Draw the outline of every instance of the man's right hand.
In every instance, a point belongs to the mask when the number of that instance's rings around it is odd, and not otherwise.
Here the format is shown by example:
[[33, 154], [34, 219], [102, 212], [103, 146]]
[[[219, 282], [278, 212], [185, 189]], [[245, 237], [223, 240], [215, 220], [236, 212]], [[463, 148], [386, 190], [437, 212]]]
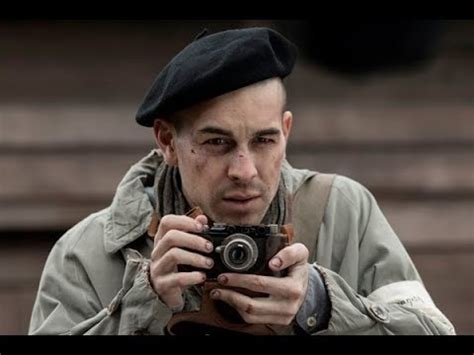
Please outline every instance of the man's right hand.
[[213, 249], [213, 244], [206, 239], [191, 233], [198, 233], [203, 231], [208, 222], [206, 215], [199, 215], [194, 219], [188, 216], [166, 215], [161, 220], [156, 234], [154, 240], [154, 247], [151, 254], [150, 275], [150, 281], [154, 290], [165, 304], [174, 311], [179, 311], [184, 307], [183, 290], [188, 287], [204, 282], [206, 278], [206, 274], [200, 271], [186, 272], [178, 272], [178, 265], [189, 265], [197, 268], [206, 269], [212, 268], [213, 264], [213, 259], [191, 251], [189, 250], [194, 250], [205, 253], [210, 253]]

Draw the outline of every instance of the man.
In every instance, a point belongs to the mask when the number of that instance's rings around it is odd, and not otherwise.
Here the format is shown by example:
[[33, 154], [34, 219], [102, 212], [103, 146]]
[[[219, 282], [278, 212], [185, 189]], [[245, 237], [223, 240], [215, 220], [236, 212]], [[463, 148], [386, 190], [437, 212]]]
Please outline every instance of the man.
[[[176, 315], [199, 312], [204, 296], [231, 306], [248, 325], [263, 325], [292, 334], [454, 334], [454, 328], [433, 303], [408, 255], [384, 217], [372, 195], [358, 183], [346, 177], [337, 176], [332, 180], [321, 226], [314, 227], [313, 214], [321, 199], [306, 188], [319, 177], [314, 172], [292, 168], [285, 159], [285, 151], [293, 120], [291, 112], [286, 110], [286, 95], [282, 80], [292, 71], [296, 56], [296, 47], [277, 32], [264, 28], [251, 28], [201, 35], [172, 59], [156, 79], [137, 113], [137, 122], [153, 129], [158, 147], [131, 168], [119, 185], [111, 206], [88, 217], [68, 231], [53, 248], [44, 268], [29, 330], [31, 334], [166, 334], [171, 331], [167, 326]], [[214, 222], [233, 224], [294, 224], [296, 241], [276, 253], [267, 264], [271, 270], [288, 272], [283, 277], [225, 272], [219, 275], [216, 288], [204, 295], [202, 285], [207, 284], [206, 273], [214, 264], [211, 254], [216, 246], [197, 234], [206, 230]], [[188, 211], [198, 206], [203, 212], [195, 216], [186, 215]], [[301, 218], [301, 206], [315, 206], [304, 211], [309, 218]], [[303, 243], [298, 242], [303, 234], [310, 235]], [[191, 270], [183, 271], [180, 265], [191, 266]], [[257, 297], [241, 290], [261, 293]]]

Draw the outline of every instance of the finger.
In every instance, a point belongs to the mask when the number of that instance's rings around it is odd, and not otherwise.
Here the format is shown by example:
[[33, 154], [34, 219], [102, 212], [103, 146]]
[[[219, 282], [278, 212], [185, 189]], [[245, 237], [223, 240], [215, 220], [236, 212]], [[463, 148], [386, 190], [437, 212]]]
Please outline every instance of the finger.
[[206, 279], [206, 273], [198, 271], [191, 272], [186, 272], [174, 273], [163, 276], [154, 282], [162, 292], [163, 294], [163, 290], [169, 290], [177, 287], [180, 288], [184, 288], [204, 282]]
[[272, 270], [277, 271], [285, 269], [293, 265], [298, 264], [306, 264], [307, 262], [309, 253], [307, 248], [301, 243], [296, 243], [291, 245], [280, 250], [269, 262], [269, 266]]
[[[235, 291], [227, 289], [214, 289], [211, 293], [211, 297], [216, 300], [220, 300], [228, 304], [237, 310], [244, 320], [249, 323], [267, 323], [267, 322], [279, 324], [285, 319], [292, 319], [297, 310], [292, 309], [292, 307], [288, 306], [286, 301], [276, 301], [269, 298], [252, 298]], [[265, 320], [265, 322], [261, 322], [262, 316]]]
[[197, 268], [208, 269], [212, 268], [214, 262], [212, 258], [207, 257], [200, 254], [191, 252], [183, 249], [177, 248], [171, 248], [168, 252], [155, 262], [150, 265], [150, 270], [153, 271], [154, 275], [162, 275], [173, 272], [178, 265], [187, 265], [192, 266]]
[[155, 236], [155, 244], [169, 231], [174, 229], [186, 232], [194, 233], [198, 233], [204, 230], [204, 225], [198, 221], [190, 217], [182, 215], [175, 215], [169, 214], [161, 218], [157, 232]]
[[208, 220], [207, 216], [203, 215], [199, 215], [195, 217], [195, 220], [205, 226], [209, 225], [208, 224]]
[[171, 310], [176, 311], [181, 311], [184, 307], [184, 300], [183, 293], [182, 289], [176, 287], [171, 289], [166, 289], [166, 293], [162, 293], [160, 296], [161, 301], [167, 305]]
[[151, 255], [152, 260], [160, 258], [170, 249], [174, 247], [183, 248], [202, 252], [206, 253], [210, 253], [213, 249], [213, 244], [208, 240], [202, 237], [192, 234], [176, 230], [170, 230], [156, 243]]
[[217, 279], [220, 284], [233, 287], [239, 287], [258, 292], [265, 293], [278, 298], [295, 299], [301, 296], [299, 291], [298, 293], [298, 286], [296, 282], [289, 278], [281, 278], [251, 274], [243, 274], [229, 273], [227, 274], [220, 274]]
[[182, 300], [182, 289], [188, 287], [202, 283], [206, 280], [206, 275], [202, 272], [195, 271], [193, 272], [186, 272], [169, 274], [158, 278], [151, 278], [150, 280], [153, 288], [156, 292], [168, 306], [172, 305], [175, 306], [179, 305]]

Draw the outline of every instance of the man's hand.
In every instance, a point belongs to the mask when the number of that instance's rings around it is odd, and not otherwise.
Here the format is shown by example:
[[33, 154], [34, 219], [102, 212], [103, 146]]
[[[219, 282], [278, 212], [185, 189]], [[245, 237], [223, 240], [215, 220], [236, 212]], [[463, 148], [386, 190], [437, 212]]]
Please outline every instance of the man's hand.
[[308, 249], [302, 243], [295, 243], [283, 249], [272, 258], [269, 263], [270, 268], [276, 271], [288, 268], [288, 275], [282, 278], [276, 277], [245, 274], [226, 273], [219, 275], [218, 280], [222, 285], [245, 288], [254, 291], [269, 294], [269, 297], [256, 297], [252, 298], [235, 291], [226, 289], [216, 289], [211, 292], [211, 298], [222, 300], [235, 308], [246, 322], [252, 324], [264, 324], [289, 325], [293, 320], [304, 300], [306, 294], [308, 282], [308, 270], [307, 266], [308, 256]]
[[199, 271], [187, 272], [177, 272], [177, 265], [189, 265], [197, 268], [210, 269], [214, 264], [212, 259], [189, 250], [195, 250], [200, 252], [209, 253], [213, 250], [213, 244], [206, 239], [191, 233], [197, 233], [203, 231], [208, 222], [206, 216], [200, 215], [194, 219], [188, 216], [166, 215], [161, 219], [158, 230], [154, 239], [154, 248], [151, 254], [150, 275], [150, 280], [152, 287], [166, 305], [173, 310], [178, 310], [182, 309], [184, 302], [182, 293], [185, 288], [204, 282], [206, 278], [205, 273]]

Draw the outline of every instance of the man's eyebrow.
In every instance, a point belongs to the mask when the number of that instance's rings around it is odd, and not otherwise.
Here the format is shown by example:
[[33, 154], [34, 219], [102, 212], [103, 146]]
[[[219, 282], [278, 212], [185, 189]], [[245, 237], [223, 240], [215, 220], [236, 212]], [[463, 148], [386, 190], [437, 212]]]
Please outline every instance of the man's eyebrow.
[[226, 130], [218, 127], [212, 126], [206, 126], [198, 130], [199, 133], [206, 133], [223, 135], [231, 137], [233, 136], [231, 131]]
[[[229, 137], [233, 137], [233, 135], [231, 131], [223, 129], [218, 127], [212, 126], [206, 126], [198, 130], [199, 133], [206, 133], [224, 135]], [[268, 128], [266, 129], [260, 130], [254, 133], [253, 136], [275, 135], [279, 135], [280, 133], [280, 129], [276, 128]]]
[[276, 128], [267, 128], [269, 129], [264, 129], [256, 132], [254, 135], [255, 136], [273, 135], [279, 135], [280, 133], [280, 129]]

